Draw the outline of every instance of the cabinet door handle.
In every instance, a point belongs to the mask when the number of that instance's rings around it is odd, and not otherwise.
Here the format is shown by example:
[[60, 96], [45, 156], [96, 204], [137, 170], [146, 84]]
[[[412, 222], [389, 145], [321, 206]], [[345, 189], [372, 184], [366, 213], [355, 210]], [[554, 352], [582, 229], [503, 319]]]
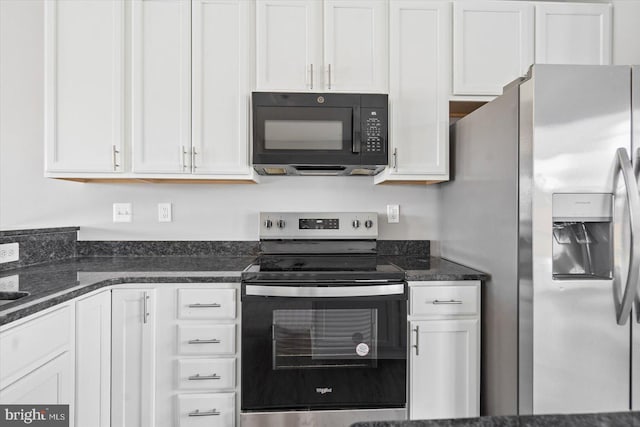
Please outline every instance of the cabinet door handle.
[[148, 321], [149, 314], [148, 309], [148, 303], [149, 297], [147, 293], [148, 292], [144, 292], [143, 301], [143, 322], [145, 325]]
[[310, 89], [313, 90], [314, 72], [313, 68], [313, 64], [311, 62], [310, 67]]
[[415, 344], [411, 347], [414, 347], [416, 356], [420, 355], [419, 354], [419, 325], [416, 325], [415, 329], [412, 330], [416, 333], [415, 342]]
[[393, 153], [393, 168], [396, 172], [398, 169], [398, 164], [397, 157], [398, 159], [397, 152], [397, 148], [394, 148]]
[[331, 64], [328, 64], [328, 89], [331, 90], [332, 73], [331, 72]]
[[188, 341], [189, 344], [215, 344], [220, 343], [222, 342], [218, 339], [212, 338], [214, 339], [193, 339]]
[[462, 301], [458, 300], [452, 300], [454, 299], [448, 300], [437, 300], [437, 299], [432, 301], [432, 304], [438, 305], [447, 304], [462, 304]]
[[185, 171], [187, 167], [186, 158], [187, 152], [184, 145], [181, 148], [181, 154], [182, 170]]
[[217, 303], [195, 303], [187, 305], [190, 308], [220, 308], [221, 306], [221, 304]]
[[214, 416], [221, 415], [220, 411], [219, 413], [215, 408], [210, 411], [208, 411], [200, 412], [197, 408], [195, 411], [187, 413], [189, 414], [187, 415], [191, 417], [198, 416]]
[[121, 153], [120, 152], [117, 148], [116, 145], [112, 145], [112, 162], [113, 170], [117, 172], [117, 168], [121, 166], [117, 162], [117, 154]]
[[197, 168], [196, 161], [196, 155], [198, 154], [196, 151], [195, 147], [193, 147], [192, 150], [192, 169], [195, 173], [195, 169]]
[[188, 377], [189, 380], [218, 380], [222, 378], [215, 373], [211, 374], [213, 375], [202, 375], [198, 374], [194, 375]]

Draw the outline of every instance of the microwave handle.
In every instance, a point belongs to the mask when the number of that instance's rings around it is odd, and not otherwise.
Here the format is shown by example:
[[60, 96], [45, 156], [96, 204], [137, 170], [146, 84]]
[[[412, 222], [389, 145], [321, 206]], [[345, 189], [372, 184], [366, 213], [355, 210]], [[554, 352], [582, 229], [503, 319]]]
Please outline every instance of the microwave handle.
[[361, 128], [360, 113], [360, 109], [359, 105], [354, 107], [353, 121], [352, 125], [353, 129], [352, 142], [352, 153], [360, 153], [361, 147]]

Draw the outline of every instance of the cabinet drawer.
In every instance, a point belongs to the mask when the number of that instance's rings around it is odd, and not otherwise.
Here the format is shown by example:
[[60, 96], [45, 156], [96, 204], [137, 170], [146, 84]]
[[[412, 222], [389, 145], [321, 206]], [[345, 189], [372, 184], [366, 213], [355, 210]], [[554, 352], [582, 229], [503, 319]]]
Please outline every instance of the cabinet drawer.
[[235, 359], [187, 359], [178, 361], [178, 388], [183, 389], [205, 390], [210, 389], [229, 389], [235, 387]]
[[66, 351], [70, 347], [72, 319], [71, 309], [67, 306], [27, 322], [0, 334], [0, 383], [5, 384], [7, 379], [17, 374], [27, 374], [23, 371], [32, 369]]
[[199, 326], [188, 326], [180, 325], [178, 328], [178, 350], [179, 354], [235, 354], [235, 325], [229, 325]]
[[236, 315], [236, 289], [180, 289], [178, 292], [178, 317], [182, 319], [235, 319]]
[[202, 426], [213, 427], [231, 427], [235, 426], [235, 393], [216, 393], [214, 394], [199, 394], [177, 395], [178, 421], [178, 427], [198, 427]]
[[478, 314], [478, 294], [479, 288], [476, 286], [422, 286], [420, 287], [410, 287], [410, 315], [473, 315]]

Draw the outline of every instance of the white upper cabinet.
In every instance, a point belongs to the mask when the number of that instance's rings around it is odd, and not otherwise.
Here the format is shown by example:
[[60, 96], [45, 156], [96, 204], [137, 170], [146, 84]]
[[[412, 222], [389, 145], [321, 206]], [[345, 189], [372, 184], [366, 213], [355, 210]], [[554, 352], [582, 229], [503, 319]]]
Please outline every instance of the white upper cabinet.
[[324, 0], [324, 68], [325, 75], [324, 86], [325, 90], [371, 92], [386, 92], [388, 86], [387, 81], [388, 68], [387, 47], [388, 38], [387, 31], [387, 3], [383, 0]]
[[319, 0], [257, 0], [256, 11], [257, 87], [261, 90], [291, 90], [296, 91], [319, 90], [322, 75], [322, 42], [321, 38], [322, 4]]
[[526, 2], [494, 1], [479, 1], [454, 1], [453, 10], [453, 95], [500, 95], [504, 86], [515, 79], [524, 75], [534, 59], [534, 5]]
[[194, 0], [192, 4], [193, 10], [192, 64], [193, 68], [192, 149], [192, 172], [196, 174], [218, 174], [224, 176], [238, 174], [247, 176], [252, 174], [249, 158], [249, 135], [250, 49], [249, 31], [250, 19], [250, 3], [243, 0]]
[[335, 91], [388, 92], [387, 80], [388, 58], [387, 12], [388, 4], [386, 0], [257, 0], [256, 9], [257, 89], [267, 91]]
[[448, 160], [449, 144], [448, 134], [449, 116], [448, 102], [450, 73], [450, 55], [451, 3], [446, 1], [418, 0], [395, 1], [390, 2], [390, 142], [391, 164], [385, 171], [375, 177], [375, 182], [412, 181], [442, 181], [448, 179]]
[[113, 1], [46, 0], [44, 4], [45, 14], [45, 172], [95, 172], [106, 173], [121, 172], [124, 168], [123, 162], [124, 138], [124, 2]]
[[133, 172], [171, 172], [175, 173], [190, 172], [188, 157], [191, 148], [190, 79], [191, 55], [191, 2], [180, 0], [133, 0], [132, 21], [132, 126]]
[[555, 3], [545, 2], [536, 4], [535, 57], [535, 63], [558, 64], [578, 64], [607, 65], [612, 63], [612, 16], [610, 4], [586, 3], [582, 4], [570, 3]]

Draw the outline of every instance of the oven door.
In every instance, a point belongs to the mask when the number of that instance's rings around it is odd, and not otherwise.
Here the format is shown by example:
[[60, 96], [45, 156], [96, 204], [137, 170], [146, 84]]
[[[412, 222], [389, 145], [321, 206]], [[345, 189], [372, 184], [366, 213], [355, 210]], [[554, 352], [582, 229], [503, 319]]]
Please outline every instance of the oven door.
[[242, 319], [242, 411], [254, 411], [293, 409], [326, 409], [404, 407], [406, 403], [406, 344], [407, 328], [406, 283], [392, 284], [371, 284], [347, 286], [316, 285], [312, 286], [243, 284]]

